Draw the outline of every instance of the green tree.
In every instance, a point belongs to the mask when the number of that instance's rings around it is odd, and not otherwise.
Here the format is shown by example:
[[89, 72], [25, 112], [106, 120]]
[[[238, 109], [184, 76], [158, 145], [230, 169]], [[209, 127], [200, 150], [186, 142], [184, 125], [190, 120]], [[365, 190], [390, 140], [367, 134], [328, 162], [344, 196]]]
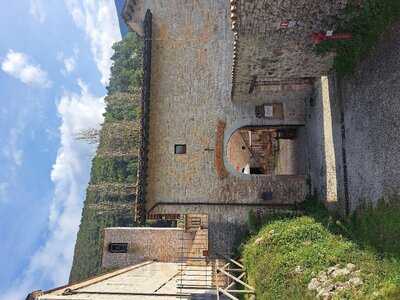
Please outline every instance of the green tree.
[[115, 53], [112, 57], [113, 63], [107, 97], [105, 98], [106, 108], [104, 115], [105, 119], [100, 132], [90, 130], [78, 133], [77, 138], [88, 142], [98, 142], [99, 146], [92, 164], [90, 184], [88, 188], [75, 248], [74, 258], [70, 276], [70, 282], [77, 282], [99, 274], [104, 271], [101, 266], [102, 244], [101, 232], [105, 227], [134, 226], [133, 213], [133, 202], [136, 191], [135, 187], [137, 174], [140, 113], [139, 97], [142, 80], [142, 42], [135, 33], [129, 33], [124, 39], [113, 46]]
[[129, 32], [123, 40], [114, 44], [113, 46], [114, 54], [111, 58], [114, 62], [111, 68], [111, 76], [109, 85], [107, 88], [109, 95], [117, 92], [128, 93], [126, 92], [137, 93], [141, 86], [143, 73], [142, 68], [142, 51], [143, 43], [136, 33]]

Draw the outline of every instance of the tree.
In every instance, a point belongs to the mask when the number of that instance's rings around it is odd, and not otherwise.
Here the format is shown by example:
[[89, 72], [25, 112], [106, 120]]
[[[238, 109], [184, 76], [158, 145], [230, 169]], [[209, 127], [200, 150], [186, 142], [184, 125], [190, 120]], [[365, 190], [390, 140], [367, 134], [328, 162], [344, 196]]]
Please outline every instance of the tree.
[[91, 144], [98, 144], [99, 140], [100, 132], [98, 129], [90, 128], [88, 129], [84, 129], [75, 134], [75, 139], [79, 141], [83, 141], [88, 143]]
[[126, 92], [137, 93], [141, 86], [143, 73], [142, 68], [142, 53], [143, 43], [137, 35], [137, 34], [130, 31], [123, 40], [114, 44], [113, 46], [114, 54], [111, 58], [114, 62], [111, 68], [111, 76], [109, 85], [107, 88], [109, 96], [110, 95], [116, 92], [128, 93]]

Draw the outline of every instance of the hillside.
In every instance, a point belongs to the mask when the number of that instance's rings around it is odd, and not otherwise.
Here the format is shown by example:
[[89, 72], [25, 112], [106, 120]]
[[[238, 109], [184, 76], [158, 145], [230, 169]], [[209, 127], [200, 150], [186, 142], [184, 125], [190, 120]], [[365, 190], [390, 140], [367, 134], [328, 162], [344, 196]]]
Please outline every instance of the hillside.
[[356, 213], [351, 220], [343, 221], [336, 220], [316, 203], [311, 203], [312, 211], [305, 209], [305, 215], [296, 217], [278, 216], [267, 221], [257, 233], [245, 243], [242, 249], [249, 282], [256, 287], [257, 299], [383, 299], [400, 299], [400, 268], [398, 240], [390, 238], [398, 235], [400, 225], [398, 221], [398, 204], [394, 205], [381, 202], [377, 208], [368, 207], [363, 210], [362, 217]]
[[84, 203], [83, 211], [75, 248], [73, 263], [70, 275], [70, 282], [76, 282], [101, 273], [101, 232], [103, 228], [115, 226], [133, 226], [133, 203], [136, 191], [135, 187], [136, 181], [139, 132], [139, 116], [140, 112], [139, 99], [142, 70], [141, 64], [142, 56], [142, 44], [135, 34], [129, 33], [124, 39], [113, 46], [115, 53], [112, 58], [113, 64], [107, 98], [105, 98], [106, 108], [104, 115], [104, 123], [99, 134], [99, 145], [95, 156], [92, 162], [91, 176]]

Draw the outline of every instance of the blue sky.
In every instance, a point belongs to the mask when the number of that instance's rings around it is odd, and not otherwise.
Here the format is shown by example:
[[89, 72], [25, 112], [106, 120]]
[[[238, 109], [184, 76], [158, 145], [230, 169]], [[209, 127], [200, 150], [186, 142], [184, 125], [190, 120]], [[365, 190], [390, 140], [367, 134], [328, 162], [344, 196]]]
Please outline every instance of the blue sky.
[[0, 208], [0, 235], [1, 239], [0, 256], [0, 300], [24, 299], [27, 292], [38, 289], [48, 289], [67, 282], [72, 260], [74, 243], [80, 220], [82, 206], [90, 169], [90, 162], [95, 150], [93, 146], [75, 140], [76, 133], [87, 128], [97, 128], [102, 121], [104, 106], [103, 100], [110, 73], [112, 44], [120, 38], [117, 15], [113, 0], [19, 0], [7, 2], [7, 8], [0, 11]]

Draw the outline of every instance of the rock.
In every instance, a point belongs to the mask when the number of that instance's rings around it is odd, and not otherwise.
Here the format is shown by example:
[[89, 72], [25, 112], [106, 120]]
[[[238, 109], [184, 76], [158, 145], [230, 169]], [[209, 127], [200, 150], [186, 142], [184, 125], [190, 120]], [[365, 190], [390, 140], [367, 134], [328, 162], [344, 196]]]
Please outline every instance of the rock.
[[258, 245], [259, 244], [263, 241], [263, 237], [260, 237], [256, 239], [254, 243]]
[[299, 274], [301, 274], [303, 272], [303, 268], [300, 266], [296, 266], [294, 270], [294, 273]]
[[[308, 286], [308, 290], [315, 290], [317, 295], [318, 299], [326, 300], [330, 300], [334, 298], [340, 291], [347, 290], [358, 287], [364, 283], [361, 278], [355, 275], [360, 273], [360, 270], [355, 271], [356, 267], [354, 264], [349, 263], [343, 268], [338, 264], [328, 268], [327, 271], [323, 271], [319, 272], [317, 277], [312, 278]], [[344, 282], [335, 282], [334, 278], [338, 278], [339, 277], [344, 277]], [[297, 266], [296, 270], [301, 267]]]
[[323, 271], [322, 271], [318, 273], [318, 277], [327, 276], [327, 272]]
[[311, 290], [317, 290], [321, 285], [321, 284], [318, 280], [317, 278], [312, 278], [309, 284], [308, 285], [308, 289]]
[[335, 289], [334, 285], [331, 284], [326, 287], [320, 290], [318, 294], [317, 293], [317, 298], [328, 299], [326, 300], [332, 299], [333, 293], [333, 292]]
[[346, 288], [345, 284], [341, 282], [337, 282], [336, 284], [335, 282], [335, 289], [336, 291], [340, 291], [346, 289]]
[[347, 282], [351, 283], [349, 284], [355, 287], [361, 286], [363, 284], [363, 280], [360, 278], [358, 277], [354, 277], [352, 278]]
[[328, 276], [329, 275], [331, 274], [335, 271], [339, 269], [340, 269], [340, 265], [334, 265], [336, 266], [329, 267], [327, 271]]
[[350, 263], [349, 262], [346, 266], [347, 269], [351, 272], [355, 271], [356, 267], [354, 264]]
[[346, 276], [350, 274], [351, 272], [346, 268], [342, 268], [344, 269], [338, 269], [334, 270], [331, 274], [332, 277], [335, 278], [341, 276]]
[[328, 280], [328, 278], [327, 273], [322, 271], [322, 273], [321, 271], [318, 275], [318, 278], [320, 282], [324, 282]]

